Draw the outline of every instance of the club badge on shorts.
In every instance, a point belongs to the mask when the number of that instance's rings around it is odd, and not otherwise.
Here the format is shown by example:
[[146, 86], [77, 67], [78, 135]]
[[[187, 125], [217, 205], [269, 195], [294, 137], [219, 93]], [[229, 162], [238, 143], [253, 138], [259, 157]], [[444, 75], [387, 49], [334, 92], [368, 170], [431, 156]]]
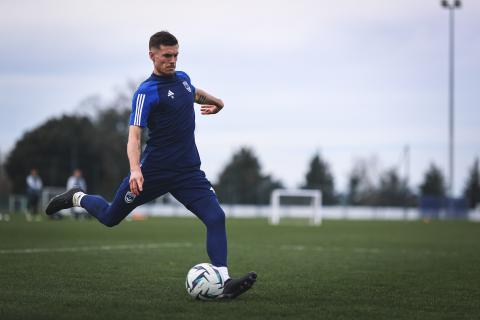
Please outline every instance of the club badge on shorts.
[[135, 194], [129, 191], [125, 194], [124, 201], [128, 204], [129, 204], [133, 202], [136, 196]]

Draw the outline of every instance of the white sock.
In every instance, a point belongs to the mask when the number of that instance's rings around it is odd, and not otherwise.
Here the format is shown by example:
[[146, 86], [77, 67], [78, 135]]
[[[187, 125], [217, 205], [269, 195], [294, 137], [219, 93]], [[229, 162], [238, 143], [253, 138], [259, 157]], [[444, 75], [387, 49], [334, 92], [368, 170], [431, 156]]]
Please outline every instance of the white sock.
[[228, 268], [226, 267], [218, 267], [218, 269], [221, 275], [224, 282], [228, 280], [229, 278], [230, 280], [230, 277], [228, 273]]
[[86, 194], [82, 192], [76, 192], [73, 196], [73, 206], [76, 207], [81, 207], [80, 202], [81, 204], [81, 200]]

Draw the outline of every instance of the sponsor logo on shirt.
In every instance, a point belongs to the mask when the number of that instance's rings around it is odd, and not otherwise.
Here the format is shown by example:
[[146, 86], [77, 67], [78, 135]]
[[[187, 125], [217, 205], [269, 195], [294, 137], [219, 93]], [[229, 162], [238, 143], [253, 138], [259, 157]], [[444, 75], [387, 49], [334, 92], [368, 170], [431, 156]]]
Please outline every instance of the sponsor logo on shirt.
[[170, 90], [168, 90], [168, 97], [171, 97], [169, 98], [174, 99], [174, 93]]

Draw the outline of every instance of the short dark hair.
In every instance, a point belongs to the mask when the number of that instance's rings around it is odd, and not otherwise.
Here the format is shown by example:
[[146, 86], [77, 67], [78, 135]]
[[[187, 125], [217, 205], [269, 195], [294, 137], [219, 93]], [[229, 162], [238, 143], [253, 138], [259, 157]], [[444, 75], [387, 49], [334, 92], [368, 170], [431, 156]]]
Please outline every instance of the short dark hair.
[[173, 46], [178, 44], [178, 41], [175, 36], [170, 33], [167, 31], [161, 31], [156, 33], [150, 37], [149, 45], [149, 49], [155, 48], [159, 48], [161, 45], [168, 46]]

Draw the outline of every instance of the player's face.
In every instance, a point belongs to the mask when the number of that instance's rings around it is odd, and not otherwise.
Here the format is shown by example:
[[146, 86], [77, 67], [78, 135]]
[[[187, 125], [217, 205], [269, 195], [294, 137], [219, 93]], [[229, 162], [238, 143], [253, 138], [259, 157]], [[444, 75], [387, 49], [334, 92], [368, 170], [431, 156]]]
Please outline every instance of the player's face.
[[149, 55], [153, 62], [154, 66], [154, 73], [161, 75], [173, 75], [175, 72], [179, 46], [178, 45], [172, 46], [165, 46], [161, 45], [160, 48], [152, 48]]

